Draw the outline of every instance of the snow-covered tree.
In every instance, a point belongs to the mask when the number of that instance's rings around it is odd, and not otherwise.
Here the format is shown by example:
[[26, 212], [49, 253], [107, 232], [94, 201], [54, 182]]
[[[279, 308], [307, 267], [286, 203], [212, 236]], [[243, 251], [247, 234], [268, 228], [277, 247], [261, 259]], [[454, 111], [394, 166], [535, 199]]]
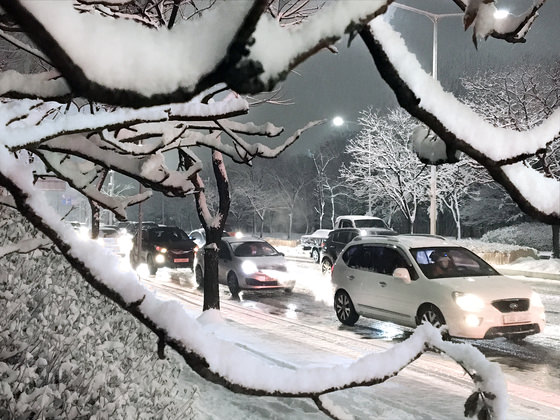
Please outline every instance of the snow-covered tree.
[[[481, 115], [493, 125], [519, 131], [531, 129], [543, 123], [546, 119], [551, 117], [560, 104], [560, 62], [552, 60], [541, 64], [530, 63], [522, 63], [518, 66], [506, 70], [498, 71], [488, 70], [462, 79], [462, 84], [467, 93], [466, 102], [472, 107], [480, 111]], [[538, 171], [551, 178], [560, 179], [560, 132], [536, 154], [528, 157], [523, 163], [528, 167]], [[560, 244], [559, 225], [555, 223], [552, 227], [553, 233], [553, 254], [556, 258], [560, 258]]]
[[[269, 0], [208, 1], [209, 8], [194, 8], [195, 2], [99, 0], [61, 1], [0, 0], [3, 13], [0, 36], [37, 58], [47, 72], [5, 70], [0, 75], [0, 184], [12, 196], [2, 201], [14, 206], [39, 230], [48, 237], [86, 282], [142, 322], [158, 337], [158, 354], [163, 357], [166, 344], [178, 352], [197, 374], [233, 390], [256, 395], [297, 396], [311, 397], [322, 411], [331, 414], [320, 396], [335, 390], [378, 383], [394, 375], [429, 347], [441, 349], [462, 363], [477, 383], [476, 399], [470, 399], [469, 413], [493, 411], [498, 418], [505, 418], [505, 396], [500, 381], [490, 381], [485, 375], [496, 371], [481, 369], [462, 358], [463, 354], [453, 343], [445, 343], [427, 326], [420, 327], [396, 362], [376, 369], [364, 369], [370, 359], [348, 366], [348, 375], [332, 375], [333, 368], [291, 369], [255, 365], [255, 371], [269, 373], [252, 377], [212, 351], [217, 341], [177, 304], [162, 302], [139, 282], [134, 272], [120, 272], [96, 244], [83, 244], [44, 202], [33, 185], [33, 171], [17, 154], [24, 149], [39, 157], [51, 172], [96, 203], [124, 219], [128, 206], [146, 199], [150, 191], [127, 198], [109, 197], [96, 187], [106, 169], [114, 170], [170, 197], [195, 193], [200, 217], [212, 244], [225, 224], [229, 203], [228, 182], [223, 156], [244, 164], [259, 156], [275, 157], [300, 136], [300, 130], [276, 147], [245, 140], [248, 135], [278, 136], [281, 130], [271, 125], [240, 124], [231, 118], [248, 112], [247, 101], [239, 95], [259, 93], [275, 87], [294, 67], [323, 48], [329, 48], [346, 33], [361, 36], [382, 75], [407, 110], [430, 127], [452, 149], [462, 150], [484, 166], [526, 212], [550, 224], [560, 220], [560, 183], [521, 163], [529, 156], [538, 154], [560, 131], [559, 109], [537, 127], [520, 133], [493, 127], [449, 95], [421, 67], [389, 24], [373, 18], [383, 14], [392, 0], [332, 1], [301, 23], [287, 26], [267, 15]], [[465, 11], [465, 25], [474, 27], [474, 39], [491, 36], [515, 43], [523, 39], [545, 0], [538, 0], [524, 15], [495, 21], [493, 1], [452, 0]], [[212, 165], [218, 187], [219, 203], [217, 213], [211, 214], [205, 204], [204, 187], [199, 174], [201, 163], [191, 149], [194, 145], [212, 148]], [[173, 152], [181, 155], [182, 171], [170, 170], [166, 164], [166, 153]], [[224, 344], [232, 360], [248, 357], [244, 349]], [[216, 290], [205, 290], [205, 308], [219, 307], [215, 300], [206, 301]], [[295, 18], [301, 9], [292, 2], [278, 2], [290, 7]], [[316, 381], [306, 381], [312, 372]], [[7, 31], [21, 31], [16, 37]], [[483, 406], [475, 406], [479, 396]], [[372, 356], [372, 364], [381, 362]]]
[[482, 184], [491, 182], [490, 178], [484, 175], [483, 169], [470, 159], [464, 159], [455, 164], [445, 164], [440, 166], [438, 172], [438, 197], [445, 207], [450, 211], [456, 226], [456, 235], [457, 239], [461, 239], [461, 214], [464, 201], [468, 198], [477, 196], [478, 189]]
[[429, 171], [425, 170], [425, 165], [418, 160], [412, 148], [412, 134], [418, 123], [401, 109], [390, 110], [385, 116], [370, 108], [361, 112], [358, 122], [363, 127], [359, 134], [348, 142], [345, 152], [352, 157], [351, 163], [341, 169], [341, 176], [357, 196], [366, 198], [368, 202], [368, 210], [371, 215], [376, 202], [382, 208], [388, 207], [385, 204], [387, 200], [393, 203], [408, 221], [409, 231], [413, 232], [418, 206], [428, 199], [429, 177]]

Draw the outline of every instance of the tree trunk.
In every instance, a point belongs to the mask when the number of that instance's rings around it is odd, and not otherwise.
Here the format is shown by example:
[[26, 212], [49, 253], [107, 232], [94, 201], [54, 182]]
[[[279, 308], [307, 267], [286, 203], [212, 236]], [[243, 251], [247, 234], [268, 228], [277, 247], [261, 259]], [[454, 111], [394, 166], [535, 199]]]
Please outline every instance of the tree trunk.
[[[222, 228], [210, 228], [206, 233], [206, 237], [207, 241], [204, 250], [204, 276], [203, 291], [204, 295], [203, 306], [203, 311], [210, 309], [220, 309], [218, 272], [218, 248], [222, 232]], [[209, 244], [215, 245], [217, 246], [208, 246]]]
[[91, 239], [97, 239], [99, 234], [100, 216], [100, 209], [98, 205], [92, 200], [88, 200], [90, 205], [91, 211], [91, 231], [90, 235]]
[[560, 225], [552, 225], [552, 257], [555, 258], [560, 258]]

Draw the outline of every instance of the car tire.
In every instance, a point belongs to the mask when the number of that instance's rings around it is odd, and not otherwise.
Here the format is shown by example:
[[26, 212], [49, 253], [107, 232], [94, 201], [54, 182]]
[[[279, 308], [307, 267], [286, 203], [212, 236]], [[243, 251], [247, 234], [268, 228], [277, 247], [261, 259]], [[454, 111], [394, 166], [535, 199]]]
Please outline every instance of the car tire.
[[155, 276], [157, 272], [157, 267], [151, 254], [148, 254], [147, 258], [147, 262], [149, 273], [151, 276]]
[[324, 258], [321, 264], [321, 271], [323, 275], [325, 275], [330, 274], [332, 267], [333, 264], [332, 263], [328, 258]]
[[291, 294], [293, 292], [293, 288], [285, 288], [284, 291], [286, 294]]
[[234, 272], [230, 272], [227, 277], [227, 284], [230, 291], [233, 296], [237, 296], [239, 293], [240, 289], [237, 277]]
[[203, 287], [204, 283], [204, 277], [203, 272], [201, 266], [197, 266], [195, 270], [195, 280], [199, 288]]
[[315, 263], [319, 263], [320, 262], [320, 258], [319, 251], [317, 249], [313, 249], [311, 255], [312, 258]]
[[[425, 320], [427, 321], [435, 327], [439, 328], [444, 325], [447, 325], [445, 319], [441, 311], [435, 305], [431, 304], [423, 307], [419, 312], [417, 320], [418, 326]], [[443, 332], [441, 337], [445, 340], [450, 340], [450, 336], [448, 332]]]
[[336, 315], [340, 322], [348, 326], [352, 326], [356, 323], [359, 318], [359, 314], [355, 310], [354, 306], [350, 297], [347, 292], [343, 291], [338, 291], [335, 295], [334, 303], [334, 307]]

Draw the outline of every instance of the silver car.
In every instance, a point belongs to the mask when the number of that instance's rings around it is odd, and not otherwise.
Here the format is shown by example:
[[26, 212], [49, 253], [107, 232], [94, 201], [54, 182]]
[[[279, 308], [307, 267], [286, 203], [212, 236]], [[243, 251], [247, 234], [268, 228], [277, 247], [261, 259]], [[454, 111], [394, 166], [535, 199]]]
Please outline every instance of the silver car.
[[501, 336], [518, 339], [543, 331], [545, 324], [545, 311], [540, 297], [528, 285], [502, 275], [480, 258], [468, 250], [442, 238], [419, 235], [400, 235], [392, 237], [358, 237], [348, 244], [336, 261], [332, 274], [332, 281], [335, 287], [335, 312], [341, 323], [352, 326], [361, 315], [406, 326], [413, 327], [426, 320], [437, 327], [447, 324], [449, 336], [477, 339]]
[[[282, 289], [286, 292], [291, 292], [295, 285], [295, 281], [290, 273], [288, 272], [284, 255], [276, 250], [273, 246], [264, 240], [256, 238], [223, 237], [220, 242], [218, 256], [218, 273], [219, 283], [227, 285], [233, 296], [237, 295], [240, 290], [278, 289]], [[195, 273], [197, 283], [202, 286], [204, 269], [204, 249], [197, 256]]]

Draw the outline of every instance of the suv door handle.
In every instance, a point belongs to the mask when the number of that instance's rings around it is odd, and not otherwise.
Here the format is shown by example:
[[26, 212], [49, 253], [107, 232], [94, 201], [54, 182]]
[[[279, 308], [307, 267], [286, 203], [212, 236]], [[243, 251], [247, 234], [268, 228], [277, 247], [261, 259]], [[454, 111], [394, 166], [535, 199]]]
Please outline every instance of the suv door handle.
[[381, 287], [386, 287], [387, 285], [388, 284], [384, 281], [382, 281], [380, 282], [379, 283]]
[[355, 276], [354, 278], [354, 275], [348, 275], [348, 280], [354, 280]]

